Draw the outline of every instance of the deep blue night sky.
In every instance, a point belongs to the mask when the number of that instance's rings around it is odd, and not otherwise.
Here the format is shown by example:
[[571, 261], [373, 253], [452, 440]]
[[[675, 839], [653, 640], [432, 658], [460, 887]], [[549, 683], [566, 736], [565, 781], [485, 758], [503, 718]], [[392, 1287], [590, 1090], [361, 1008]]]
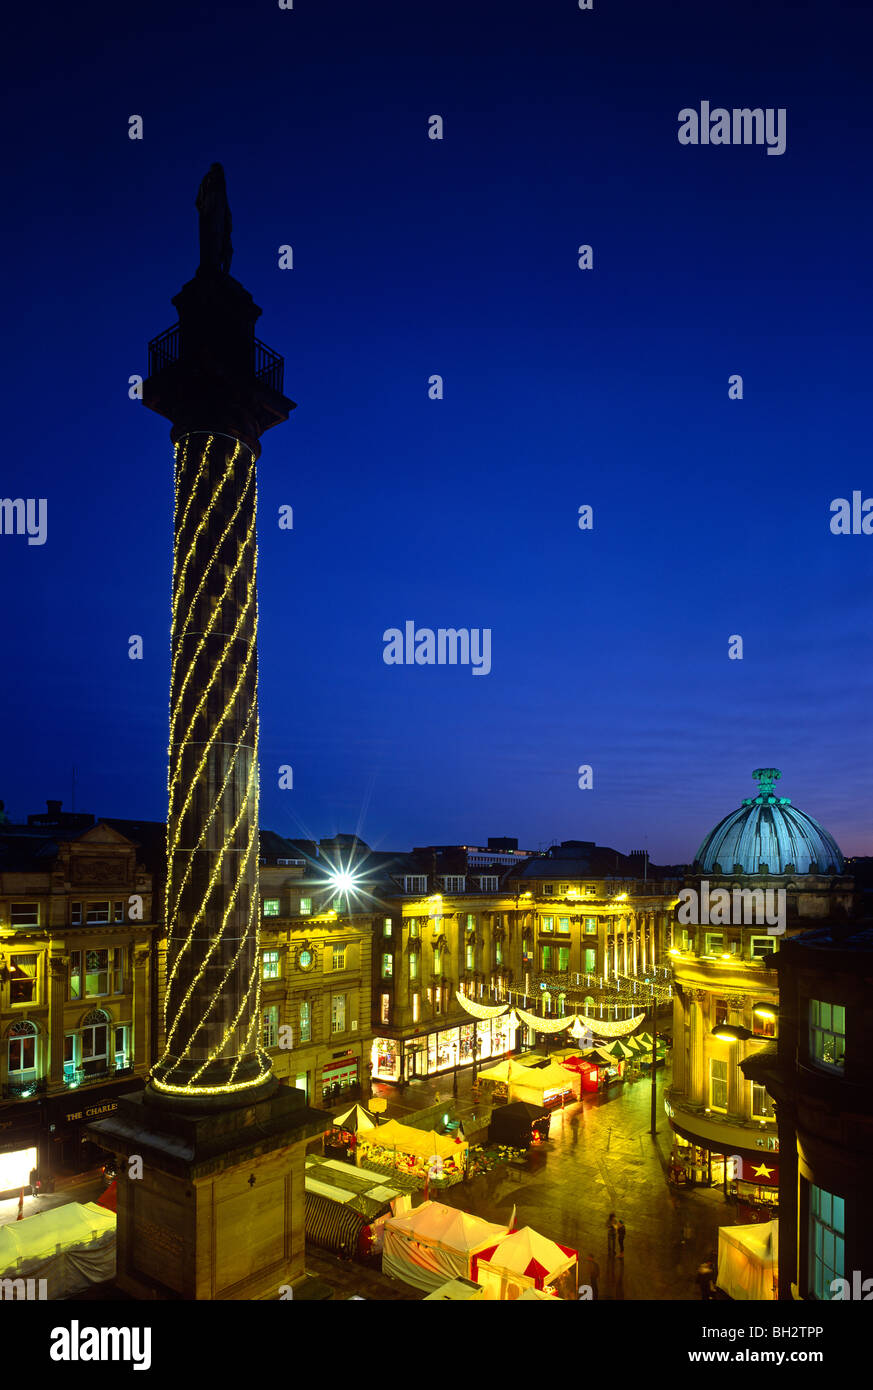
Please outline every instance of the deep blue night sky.
[[[0, 795], [15, 820], [76, 788], [77, 807], [103, 815], [160, 818], [165, 814], [172, 489], [169, 425], [128, 399], [128, 376], [147, 371], [147, 342], [176, 319], [170, 300], [197, 267], [196, 187], [212, 160], [224, 162], [233, 217], [234, 272], [264, 309], [258, 335], [286, 356], [285, 390], [300, 404], [287, 424], [264, 437], [259, 479], [262, 825], [291, 836], [357, 829], [378, 848], [517, 835], [525, 848], [572, 836], [649, 852], [656, 863], [688, 860], [715, 821], [755, 790], [750, 771], [763, 763], [784, 770], [779, 791], [825, 824], [846, 853], [871, 853], [873, 537], [830, 535], [830, 499], [873, 494], [869, 436], [871, 355], [870, 15], [866, 5], [608, 3], [580, 13], [574, 0], [346, 3], [199, 5], [161, 0], [140, 11], [101, 4], [18, 17], [7, 53], [4, 381], [7, 405], [2, 495], [48, 498], [48, 543], [1, 535], [6, 734]], [[679, 146], [677, 112], [705, 98], [714, 105], [787, 107], [787, 149]], [[492, 629], [492, 670], [384, 665], [382, 632], [404, 623]], [[594, 245], [595, 270], [577, 269], [579, 244]], [[294, 791], [278, 791], [277, 767], [294, 765]], [[294, 245], [294, 271], [277, 269], [280, 244]], [[594, 505], [594, 531], [577, 529], [580, 504]], [[426, 138], [432, 112], [445, 118], [443, 142]], [[745, 399], [728, 400], [728, 376], [743, 374]], [[445, 400], [428, 400], [430, 374], [445, 377]], [[128, 140], [128, 116], [143, 115], [145, 140]], [[127, 659], [131, 633], [144, 636], [145, 660]], [[581, 763], [594, 766], [594, 790], [576, 788]], [[277, 527], [281, 503], [294, 506], [294, 532]], [[728, 661], [730, 635], [743, 635], [744, 661]]]

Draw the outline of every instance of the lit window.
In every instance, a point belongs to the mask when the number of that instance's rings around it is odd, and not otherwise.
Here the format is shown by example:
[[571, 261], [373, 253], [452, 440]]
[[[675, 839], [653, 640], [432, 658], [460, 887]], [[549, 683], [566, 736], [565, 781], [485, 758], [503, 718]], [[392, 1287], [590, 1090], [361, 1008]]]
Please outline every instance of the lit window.
[[844, 1276], [845, 1205], [843, 1198], [833, 1195], [814, 1185], [810, 1185], [809, 1230], [809, 1273], [810, 1291], [817, 1300], [830, 1301], [833, 1296], [831, 1285], [833, 1281]]
[[820, 1067], [837, 1071], [844, 1071], [845, 1061], [845, 1010], [844, 1006], [816, 1000], [809, 1000], [810, 1042], [810, 1057], [814, 1064]]
[[346, 945], [334, 945], [332, 949], [332, 971], [340, 971], [346, 968]]
[[78, 1035], [74, 1033], [67, 1033], [64, 1039], [64, 1079], [66, 1083], [76, 1079], [77, 1063], [77, 1049]]
[[38, 955], [35, 953], [23, 955], [13, 955], [10, 959], [10, 1005], [34, 1003], [36, 998], [36, 980], [38, 965]]
[[710, 1062], [710, 1109], [726, 1112], [728, 1103], [728, 1061], [711, 1057]]
[[36, 1079], [36, 1050], [37, 1034], [35, 1025], [28, 1021], [23, 1021], [12, 1026], [8, 1047], [8, 1073], [13, 1084], [20, 1085]]
[[263, 1046], [267, 1049], [276, 1047], [278, 1042], [279, 1010], [279, 1005], [272, 1005], [263, 1010]]
[[92, 1010], [85, 1018], [81, 1031], [82, 1070], [85, 1076], [106, 1072], [108, 1065], [109, 1027], [109, 1017], [103, 1010]]
[[299, 915], [310, 915], [312, 910], [312, 901], [311, 897], [301, 897], [299, 901]]
[[276, 898], [269, 898], [264, 899], [263, 910], [264, 916], [271, 917], [278, 917], [280, 914], [280, 899]]
[[278, 950], [270, 950], [262, 953], [262, 976], [264, 980], [274, 980], [279, 978], [279, 954]]
[[756, 1083], [752, 1083], [752, 1118], [775, 1118], [775, 1112], [772, 1101], [765, 1087]]
[[776, 937], [769, 935], [764, 936], [758, 935], [750, 937], [750, 952], [752, 960], [760, 960], [768, 954], [776, 951], [777, 947]]
[[346, 997], [344, 994], [336, 994], [332, 996], [331, 1011], [331, 1030], [332, 1034], [338, 1034], [345, 1031]]
[[86, 950], [85, 955], [85, 997], [92, 997], [101, 996], [109, 993], [109, 954], [107, 949], [100, 950]]

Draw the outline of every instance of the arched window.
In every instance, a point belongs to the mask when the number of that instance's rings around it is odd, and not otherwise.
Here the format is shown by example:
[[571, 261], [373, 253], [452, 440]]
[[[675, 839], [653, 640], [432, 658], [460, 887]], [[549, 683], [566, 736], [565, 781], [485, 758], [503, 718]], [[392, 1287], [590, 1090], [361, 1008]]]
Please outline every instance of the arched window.
[[10, 1087], [22, 1086], [37, 1080], [37, 1030], [35, 1025], [28, 1021], [20, 1021], [10, 1028], [8, 1034], [8, 1075]]
[[109, 1068], [109, 1045], [110, 1023], [109, 1015], [103, 1010], [95, 1009], [89, 1012], [83, 1021], [81, 1031], [81, 1047], [82, 1071], [85, 1076], [102, 1073]]

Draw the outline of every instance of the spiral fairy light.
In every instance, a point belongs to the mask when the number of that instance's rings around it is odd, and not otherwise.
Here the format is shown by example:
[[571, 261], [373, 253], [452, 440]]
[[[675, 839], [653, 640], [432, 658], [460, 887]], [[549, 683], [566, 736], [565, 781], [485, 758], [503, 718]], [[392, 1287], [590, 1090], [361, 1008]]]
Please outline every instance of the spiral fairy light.
[[166, 886], [165, 898], [168, 950], [164, 1013], [164, 1050], [151, 1075], [155, 1090], [186, 1096], [229, 1094], [257, 1086], [271, 1076], [270, 1059], [260, 1045], [257, 639], [256, 460], [252, 449], [233, 436], [192, 430], [176, 439]]

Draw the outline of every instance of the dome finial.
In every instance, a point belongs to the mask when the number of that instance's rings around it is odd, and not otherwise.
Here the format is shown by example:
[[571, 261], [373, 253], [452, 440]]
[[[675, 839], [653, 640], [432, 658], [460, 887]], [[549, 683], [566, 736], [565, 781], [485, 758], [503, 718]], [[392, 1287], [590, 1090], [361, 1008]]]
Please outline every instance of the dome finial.
[[758, 781], [759, 787], [758, 795], [766, 797], [772, 795], [774, 790], [775, 782], [781, 779], [782, 775], [781, 770], [774, 768], [758, 768], [753, 771], [752, 775], [754, 779]]

